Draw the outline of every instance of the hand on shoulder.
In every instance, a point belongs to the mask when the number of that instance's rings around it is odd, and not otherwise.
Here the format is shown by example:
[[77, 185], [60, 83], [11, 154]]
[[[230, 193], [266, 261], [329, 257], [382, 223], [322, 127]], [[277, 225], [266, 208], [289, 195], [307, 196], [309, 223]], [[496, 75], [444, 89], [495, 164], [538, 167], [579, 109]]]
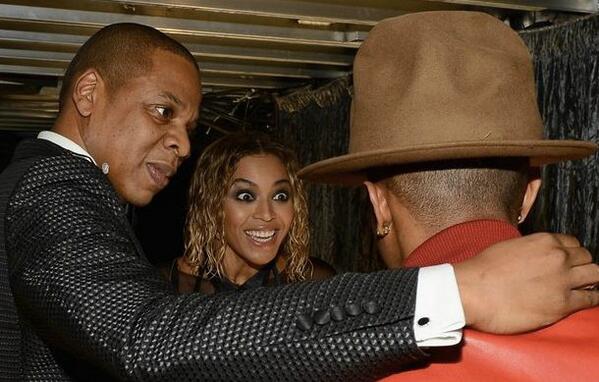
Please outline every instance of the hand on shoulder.
[[516, 333], [536, 329], [553, 323], [576, 311], [599, 305], [599, 291], [583, 289], [599, 282], [599, 266], [592, 263], [592, 255], [574, 238], [568, 235], [539, 233], [497, 243], [470, 260], [454, 265], [455, 272], [459, 287], [467, 324], [479, 330], [501, 334]]

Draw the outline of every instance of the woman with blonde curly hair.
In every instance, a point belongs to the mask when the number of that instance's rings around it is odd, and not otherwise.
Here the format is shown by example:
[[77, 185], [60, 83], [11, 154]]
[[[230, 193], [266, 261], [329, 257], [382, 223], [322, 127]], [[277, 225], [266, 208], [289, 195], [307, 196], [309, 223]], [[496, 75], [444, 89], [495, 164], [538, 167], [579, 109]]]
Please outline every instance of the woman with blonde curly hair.
[[298, 166], [294, 154], [282, 145], [271, 140], [267, 135], [260, 133], [244, 133], [225, 136], [209, 146], [199, 158], [192, 179], [189, 194], [189, 209], [187, 214], [184, 256], [174, 260], [163, 272], [181, 294], [196, 291], [206, 294], [329, 277], [334, 274], [332, 267], [317, 259], [309, 258], [308, 251], [309, 234], [307, 206], [303, 186], [297, 175]]

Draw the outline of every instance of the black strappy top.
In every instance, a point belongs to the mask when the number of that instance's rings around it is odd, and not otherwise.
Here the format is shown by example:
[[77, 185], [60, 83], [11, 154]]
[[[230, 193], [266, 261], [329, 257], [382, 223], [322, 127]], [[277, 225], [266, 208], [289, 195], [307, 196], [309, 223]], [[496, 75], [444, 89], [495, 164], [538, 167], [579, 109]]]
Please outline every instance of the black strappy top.
[[277, 269], [275, 265], [276, 260], [272, 261], [241, 285], [237, 285], [226, 279], [215, 277], [209, 279], [205, 279], [187, 274], [178, 270], [177, 263], [176, 257], [171, 262], [166, 275], [167, 279], [180, 294], [198, 292], [206, 295], [225, 292], [236, 291], [241, 291], [266, 286], [273, 286], [285, 284], [284, 277]]

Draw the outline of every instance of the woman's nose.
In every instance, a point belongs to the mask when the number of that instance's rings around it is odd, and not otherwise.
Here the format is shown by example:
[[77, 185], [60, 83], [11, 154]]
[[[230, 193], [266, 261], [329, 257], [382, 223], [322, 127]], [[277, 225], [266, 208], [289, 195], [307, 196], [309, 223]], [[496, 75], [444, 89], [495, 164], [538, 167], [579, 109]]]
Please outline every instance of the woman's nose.
[[254, 213], [254, 217], [261, 220], [268, 222], [273, 220], [275, 216], [272, 206], [269, 200], [262, 200], [257, 203], [257, 205], [256, 209]]

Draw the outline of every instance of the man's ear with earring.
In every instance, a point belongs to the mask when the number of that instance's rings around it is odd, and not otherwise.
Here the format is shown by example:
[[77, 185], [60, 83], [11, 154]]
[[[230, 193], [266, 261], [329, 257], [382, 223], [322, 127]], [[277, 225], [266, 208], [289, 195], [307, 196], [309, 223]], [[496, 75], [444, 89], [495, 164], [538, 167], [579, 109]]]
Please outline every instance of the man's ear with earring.
[[376, 233], [377, 238], [380, 239], [384, 238], [386, 236], [390, 233], [391, 229], [391, 222], [385, 222], [382, 227], [381, 229], [377, 228]]
[[522, 203], [517, 220], [518, 224], [523, 223], [526, 218], [531, 210], [537, 197], [539, 191], [541, 186], [540, 174], [537, 168], [535, 171], [531, 170], [531, 174], [537, 174], [531, 178], [528, 182]]
[[[376, 236], [379, 240], [385, 237], [391, 232], [391, 225], [392, 225], [389, 205], [388, 204], [384, 187], [379, 184], [376, 184], [369, 181], [365, 181], [364, 184], [366, 187], [376, 220], [377, 223]], [[382, 224], [381, 228], [378, 224]]]

